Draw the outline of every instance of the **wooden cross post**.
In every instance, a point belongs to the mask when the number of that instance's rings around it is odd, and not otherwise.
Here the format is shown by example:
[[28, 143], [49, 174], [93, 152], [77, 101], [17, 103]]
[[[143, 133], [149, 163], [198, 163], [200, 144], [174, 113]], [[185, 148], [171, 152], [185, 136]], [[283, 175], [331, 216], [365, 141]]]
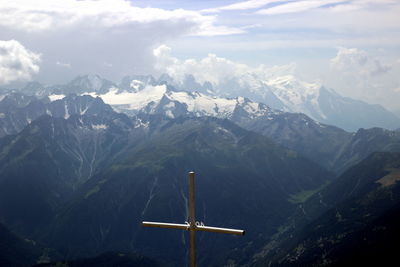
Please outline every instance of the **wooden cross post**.
[[190, 267], [196, 267], [196, 231], [201, 231], [221, 233], [231, 234], [238, 235], [244, 235], [246, 231], [242, 230], [206, 226], [202, 223], [197, 222], [195, 216], [195, 189], [194, 184], [195, 172], [189, 172], [189, 198], [188, 197], [189, 216], [188, 221], [183, 224], [167, 223], [155, 222], [151, 222], [143, 221], [141, 225], [148, 227], [152, 227], [169, 228], [185, 230], [189, 231], [190, 235]]

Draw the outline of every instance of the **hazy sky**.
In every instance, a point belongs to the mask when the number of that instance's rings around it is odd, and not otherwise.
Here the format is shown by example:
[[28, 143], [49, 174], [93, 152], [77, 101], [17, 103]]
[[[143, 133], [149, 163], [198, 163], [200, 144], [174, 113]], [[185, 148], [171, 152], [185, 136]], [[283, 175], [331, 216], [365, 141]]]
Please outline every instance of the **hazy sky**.
[[200, 1], [184, 0], [130, 1], [120, 0], [0, 0], [0, 86], [6, 87], [22, 81], [37, 80], [46, 83], [63, 83], [80, 74], [97, 74], [118, 82], [123, 75], [159, 73], [160, 60], [167, 60], [153, 51], [167, 51], [170, 64], [185, 62], [193, 64], [219, 61], [220, 69], [233, 70], [264, 69], [259, 66], [289, 66], [299, 77], [308, 81], [318, 81], [328, 87], [332, 87], [341, 94], [373, 103], [379, 103], [393, 110], [400, 110], [400, 10], [400, 0], [262, 0], [236, 1], [204, 0]]

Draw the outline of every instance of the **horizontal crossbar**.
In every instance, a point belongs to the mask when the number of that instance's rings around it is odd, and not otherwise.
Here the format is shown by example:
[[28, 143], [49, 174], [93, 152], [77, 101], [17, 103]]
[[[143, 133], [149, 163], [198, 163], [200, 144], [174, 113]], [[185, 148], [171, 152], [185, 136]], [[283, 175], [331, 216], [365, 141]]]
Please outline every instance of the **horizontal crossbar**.
[[212, 232], [230, 234], [239, 235], [243, 235], [246, 233], [244, 232], [246, 231], [237, 229], [221, 228], [217, 227], [201, 226], [196, 226], [196, 231], [203, 231]]
[[143, 221], [142, 224], [144, 226], [149, 227], [168, 228], [186, 230], [190, 230], [201, 231], [212, 232], [229, 234], [240, 235], [244, 235], [245, 231], [243, 230], [235, 229], [212, 227], [201, 225], [197, 225], [191, 229], [189, 224], [179, 224], [171, 223], [151, 222]]
[[177, 229], [185, 230], [189, 230], [189, 224], [183, 224], [167, 223], [155, 222], [151, 222], [143, 221], [142, 224], [143, 226], [150, 227], [168, 228]]

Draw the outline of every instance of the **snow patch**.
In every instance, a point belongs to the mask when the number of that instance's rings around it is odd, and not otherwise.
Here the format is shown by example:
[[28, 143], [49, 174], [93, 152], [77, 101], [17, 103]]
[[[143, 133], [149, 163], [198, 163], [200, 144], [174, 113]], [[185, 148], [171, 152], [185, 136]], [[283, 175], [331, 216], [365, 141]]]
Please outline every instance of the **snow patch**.
[[226, 114], [231, 114], [234, 110], [237, 103], [235, 99], [228, 99], [209, 96], [200, 93], [196, 93], [190, 94], [186, 92], [171, 92], [168, 96], [170, 99], [178, 102], [185, 103], [189, 112], [190, 112], [212, 116], [220, 116], [223, 114], [228, 115]]
[[164, 106], [164, 109], [173, 108], [175, 107], [175, 103], [173, 102], [171, 102], [167, 104]]
[[108, 126], [104, 124], [93, 124], [92, 127], [93, 129], [100, 130], [104, 130], [108, 128]]
[[141, 118], [140, 120], [139, 118], [136, 122], [134, 129], [135, 128], [141, 128], [139, 127], [147, 128], [149, 124], [149, 122], [142, 122]]
[[137, 92], [140, 88], [140, 87], [144, 85], [145, 84], [141, 81], [137, 80], [132, 80], [130, 84], [130, 87], [136, 90]]
[[68, 119], [70, 117], [68, 107], [66, 101], [64, 104], [65, 113], [64, 115], [64, 119]]
[[97, 95], [97, 94], [93, 92], [89, 93], [84, 93], [94, 97], [100, 97], [106, 104], [115, 105], [129, 105], [129, 110], [139, 110], [145, 107], [148, 103], [153, 102], [158, 103], [167, 90], [166, 85], [149, 86], [149, 85], [142, 90], [138, 92], [126, 92], [126, 91], [118, 93], [118, 88], [111, 88], [110, 91], [105, 94], [101, 95]]
[[105, 94], [85, 93], [94, 97], [100, 97], [107, 104], [112, 105], [120, 111], [132, 111], [137, 112], [146, 108], [146, 112], [154, 113], [159, 106], [161, 99], [166, 99], [165, 105], [161, 106], [166, 116], [174, 119], [174, 112], [176, 108], [176, 103], [181, 103], [186, 107], [187, 111], [197, 116], [210, 116], [222, 118], [229, 118], [233, 113], [237, 106], [241, 106], [251, 117], [258, 117], [272, 112], [268, 107], [241, 97], [233, 98], [225, 98], [207, 95], [202, 93], [196, 92], [177, 91], [167, 90], [166, 85], [160, 85], [154, 86], [148, 85], [138, 92], [129, 92], [125, 91], [121, 92], [118, 88], [113, 88]]
[[167, 117], [172, 118], [174, 118], [174, 116], [171, 110], [167, 110], [165, 113]]
[[52, 94], [54, 95], [49, 95], [48, 98], [49, 98], [51, 102], [62, 99], [66, 96], [62, 94], [56, 95], [58, 94]]
[[225, 133], [229, 133], [230, 132], [226, 129], [218, 126], [216, 129], [218, 132], [218, 130]]
[[90, 107], [86, 107], [83, 111], [81, 108], [80, 113], [80, 115], [84, 115], [88, 109]]
[[321, 110], [319, 104], [319, 97], [321, 85], [318, 83], [311, 83], [303, 81], [297, 79], [292, 75], [286, 75], [284, 76], [276, 77], [265, 82], [272, 91], [287, 108], [288, 106], [290, 112], [301, 112], [310, 115], [314, 112], [318, 114], [321, 118], [326, 118], [326, 116]]

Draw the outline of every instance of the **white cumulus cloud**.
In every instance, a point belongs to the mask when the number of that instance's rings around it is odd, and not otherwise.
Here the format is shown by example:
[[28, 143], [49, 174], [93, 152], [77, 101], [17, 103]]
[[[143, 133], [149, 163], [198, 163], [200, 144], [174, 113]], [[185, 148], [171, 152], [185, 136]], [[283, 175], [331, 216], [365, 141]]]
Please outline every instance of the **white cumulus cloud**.
[[207, 81], [217, 85], [221, 80], [225, 80], [236, 76], [249, 70], [249, 67], [243, 64], [236, 63], [224, 58], [220, 58], [213, 54], [210, 54], [206, 57], [200, 60], [192, 59], [187, 59], [182, 61], [172, 56], [171, 55], [171, 49], [164, 45], [162, 45], [154, 50], [154, 55], [156, 58], [156, 69], [161, 72], [165, 72], [178, 81], [182, 81], [185, 75], [188, 74], [194, 75], [199, 82], [203, 83]]
[[181, 24], [185, 24], [187, 33], [203, 35], [223, 35], [242, 32], [241, 30], [222, 26], [217, 26], [214, 24], [216, 19], [214, 16], [205, 16], [195, 11], [186, 10], [182, 9], [168, 10], [157, 8], [144, 8], [133, 6], [131, 2], [126, 0], [87, 0], [83, 1], [75, 0], [15, 0], [11, 1], [3, 1], [0, 5], [0, 26], [29, 32], [62, 30], [77, 26], [91, 28], [100, 28], [131, 27], [137, 24], [166, 23], [172, 26]]
[[26, 80], [30, 80], [34, 74], [39, 72], [40, 55], [31, 51], [27, 49], [21, 44], [15, 40], [4, 41], [0, 40], [0, 84], [6, 84], [13, 81]]
[[339, 47], [337, 54], [331, 61], [331, 66], [334, 70], [342, 72], [353, 75], [354, 74], [365, 76], [372, 76], [384, 74], [391, 70], [391, 66], [387, 64], [382, 63], [379, 59], [375, 58], [369, 56], [366, 51], [355, 48], [349, 48]]
[[266, 80], [283, 75], [292, 75], [296, 69], [296, 64], [292, 63], [287, 65], [268, 67], [263, 64], [253, 67], [246, 64], [232, 61], [214, 54], [209, 54], [205, 57], [199, 60], [191, 58], [183, 60], [181, 60], [171, 55], [171, 48], [165, 45], [162, 45], [152, 51], [155, 58], [155, 68], [161, 73], [166, 73], [178, 81], [182, 82], [187, 74], [194, 76], [199, 83], [210, 82], [217, 86], [230, 80], [230, 79], [234, 79], [247, 77], [247, 81], [249, 77], [253, 77], [259, 80]]
[[202, 14], [198, 11], [179, 9], [145, 8], [135, 6], [135, 1], [121, 0], [17, 0], [8, 1], [0, 0], [0, 35], [2, 39], [16, 39], [34, 51], [40, 51], [42, 55], [41, 73], [36, 78], [45, 83], [63, 83], [78, 75], [89, 73], [98, 74], [112, 80], [119, 80], [122, 76], [134, 73], [148, 73], [152, 71], [153, 66], [151, 61], [153, 49], [163, 43], [181, 38], [207, 38], [202, 36], [222, 36], [243, 33], [243, 29], [219, 24], [216, 16]]
[[396, 90], [399, 86], [398, 82], [399, 68], [396, 64], [395, 59], [385, 58], [379, 57], [379, 54], [372, 54], [373, 51], [368, 51], [357, 48], [351, 48], [339, 47], [336, 56], [330, 60], [331, 73], [326, 81], [329, 86], [334, 88], [343, 94], [354, 98], [364, 100], [371, 103], [379, 103], [390, 109], [395, 110], [400, 100], [400, 95]]

